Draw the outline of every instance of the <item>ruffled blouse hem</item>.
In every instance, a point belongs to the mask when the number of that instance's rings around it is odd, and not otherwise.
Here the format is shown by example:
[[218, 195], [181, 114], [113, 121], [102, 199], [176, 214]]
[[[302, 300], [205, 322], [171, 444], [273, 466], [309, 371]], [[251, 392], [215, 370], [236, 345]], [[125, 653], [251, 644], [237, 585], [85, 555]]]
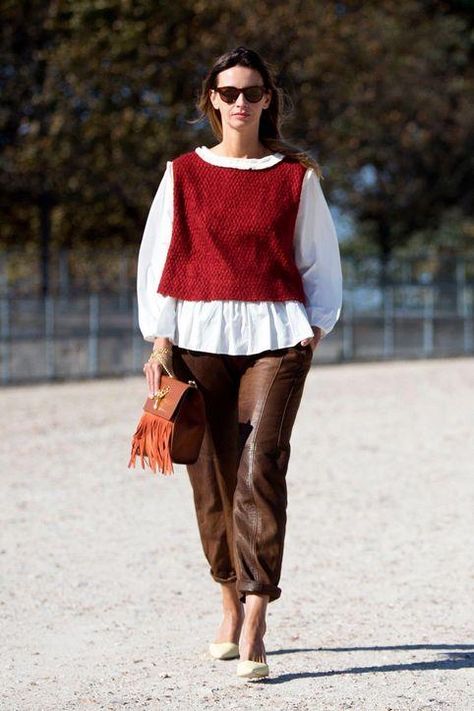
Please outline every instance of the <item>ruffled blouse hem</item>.
[[[233, 355], [246, 355], [293, 346], [302, 340], [313, 336], [313, 331], [307, 317], [304, 305], [298, 301], [273, 302], [211, 301], [206, 302], [198, 301], [179, 300], [166, 296], [162, 301], [160, 314], [156, 322], [156, 332], [169, 338], [173, 343], [181, 348], [192, 350]], [[175, 324], [174, 331], [171, 324]]]

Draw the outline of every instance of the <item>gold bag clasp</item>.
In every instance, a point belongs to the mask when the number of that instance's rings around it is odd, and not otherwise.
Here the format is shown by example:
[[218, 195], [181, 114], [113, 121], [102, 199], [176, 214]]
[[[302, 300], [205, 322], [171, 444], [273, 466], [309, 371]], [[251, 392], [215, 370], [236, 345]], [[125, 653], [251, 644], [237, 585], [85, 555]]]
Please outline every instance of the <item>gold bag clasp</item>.
[[157, 410], [163, 398], [164, 398], [169, 391], [169, 387], [167, 386], [159, 389], [157, 393], [153, 396], [153, 409]]

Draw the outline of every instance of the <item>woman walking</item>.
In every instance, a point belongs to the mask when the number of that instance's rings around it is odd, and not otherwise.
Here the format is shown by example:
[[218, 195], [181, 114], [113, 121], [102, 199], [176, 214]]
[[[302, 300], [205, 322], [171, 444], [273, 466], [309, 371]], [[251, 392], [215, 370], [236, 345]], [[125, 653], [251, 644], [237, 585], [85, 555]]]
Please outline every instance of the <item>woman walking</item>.
[[149, 213], [139, 253], [137, 282], [140, 329], [145, 340], [153, 342], [153, 351], [144, 368], [150, 398], [158, 391], [163, 364], [178, 378], [195, 380], [205, 399], [207, 422], [203, 444], [196, 464], [186, 466], [192, 487], [200, 538], [212, 578], [221, 585], [223, 620], [209, 648], [212, 656], [223, 660], [240, 656], [237, 675], [249, 678], [269, 675], [264, 644], [267, 605], [281, 596], [280, 579], [285, 534], [287, 499], [286, 476], [290, 454], [290, 437], [314, 351], [320, 339], [332, 330], [341, 312], [342, 282], [339, 252], [334, 225], [319, 182], [319, 165], [283, 141], [280, 132], [282, 96], [267, 64], [257, 53], [240, 46], [217, 59], [204, 81], [198, 108], [207, 118], [219, 143], [211, 148], [200, 146], [169, 161]]

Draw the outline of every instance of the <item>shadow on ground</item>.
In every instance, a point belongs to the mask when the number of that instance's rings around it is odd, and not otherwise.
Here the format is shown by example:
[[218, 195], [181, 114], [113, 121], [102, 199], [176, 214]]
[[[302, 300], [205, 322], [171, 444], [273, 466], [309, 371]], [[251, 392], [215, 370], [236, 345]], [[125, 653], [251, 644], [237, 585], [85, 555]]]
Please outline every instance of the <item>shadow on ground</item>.
[[345, 647], [327, 648], [323, 647], [311, 648], [293, 648], [276, 650], [267, 652], [267, 656], [273, 656], [306, 652], [324, 652], [391, 651], [413, 651], [417, 650], [438, 651], [444, 658], [420, 662], [350, 667], [346, 669], [338, 669], [323, 671], [311, 671], [285, 674], [275, 677], [260, 679], [257, 683], [274, 684], [283, 683], [295, 679], [328, 677], [349, 674], [361, 674], [366, 673], [412, 671], [441, 670], [454, 670], [474, 667], [474, 644], [417, 644], [413, 645], [358, 647]]

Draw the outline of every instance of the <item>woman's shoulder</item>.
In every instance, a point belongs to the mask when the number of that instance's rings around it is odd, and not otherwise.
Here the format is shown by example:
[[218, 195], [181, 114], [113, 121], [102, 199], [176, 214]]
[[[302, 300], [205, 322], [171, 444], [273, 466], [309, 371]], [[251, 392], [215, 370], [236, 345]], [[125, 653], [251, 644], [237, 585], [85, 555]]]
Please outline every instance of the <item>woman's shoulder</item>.
[[185, 165], [195, 161], [197, 155], [195, 150], [190, 150], [173, 157], [168, 162], [175, 166]]

